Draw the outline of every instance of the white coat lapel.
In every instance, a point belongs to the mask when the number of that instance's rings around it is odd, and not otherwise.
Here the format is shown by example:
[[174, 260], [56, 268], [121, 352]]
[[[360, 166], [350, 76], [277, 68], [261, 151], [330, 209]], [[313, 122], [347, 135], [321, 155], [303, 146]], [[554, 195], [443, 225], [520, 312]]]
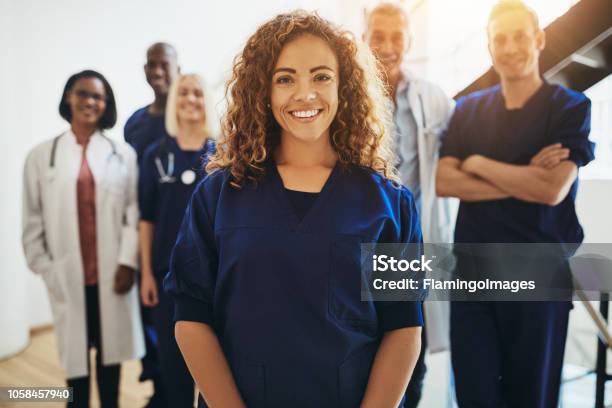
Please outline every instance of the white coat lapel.
[[96, 187], [102, 183], [104, 175], [105, 159], [107, 155], [106, 148], [107, 150], [107, 143], [99, 132], [95, 132], [92, 136], [88, 145], [86, 154], [89, 167], [94, 177]]
[[418, 130], [419, 135], [423, 129], [425, 125], [423, 122], [424, 113], [423, 110], [423, 105], [425, 101], [422, 100], [421, 89], [419, 81], [413, 78], [409, 74], [410, 81], [410, 85], [408, 89], [408, 98], [411, 110]]
[[[76, 207], [76, 186], [80, 162], [81, 150], [72, 131], [68, 130], [57, 139], [57, 143], [54, 152], [52, 146], [49, 152], [49, 157], [44, 158], [46, 166], [44, 175], [46, 183], [45, 189], [49, 191], [55, 199], [64, 201], [68, 205]], [[68, 204], [64, 200], [70, 200]]]
[[434, 198], [432, 188], [432, 180], [435, 176], [432, 169], [434, 158], [431, 149], [430, 142], [427, 138], [426, 130], [426, 113], [424, 110], [427, 102], [424, 99], [420, 81], [413, 79], [410, 86], [408, 95], [411, 107], [417, 127], [417, 146], [419, 161], [419, 174], [421, 190], [421, 221], [424, 238], [426, 242], [430, 239], [431, 210], [433, 205]]
[[55, 154], [55, 162], [54, 166], [58, 171], [62, 171], [69, 175], [69, 179], [74, 181], [76, 186], [76, 181], [81, 161], [81, 154], [82, 152], [81, 147], [77, 142], [76, 137], [70, 129], [58, 140], [58, 145]]

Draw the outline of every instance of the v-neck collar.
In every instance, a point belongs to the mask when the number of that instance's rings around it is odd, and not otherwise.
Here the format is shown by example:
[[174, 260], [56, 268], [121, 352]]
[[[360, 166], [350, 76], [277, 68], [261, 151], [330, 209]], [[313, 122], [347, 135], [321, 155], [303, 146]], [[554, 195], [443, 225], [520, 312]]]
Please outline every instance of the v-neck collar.
[[290, 201], [274, 159], [267, 160], [267, 168], [283, 215], [286, 219], [289, 227], [291, 231], [305, 231], [312, 222], [315, 217], [320, 213], [332, 191], [338, 176], [340, 164], [338, 160], [335, 165], [323, 186], [323, 187], [315, 201], [304, 217], [300, 220], [293, 206]]
[[214, 153], [215, 146], [211, 139], [207, 138], [204, 144], [197, 150], [186, 150], [182, 149], [175, 138], [169, 137], [168, 139], [161, 142], [162, 143], [168, 143], [167, 149], [171, 151], [176, 155], [178, 155], [183, 158], [191, 164], [189, 168], [198, 167], [198, 166], [202, 160], [205, 165], [208, 161], [208, 158], [210, 154]]
[[505, 101], [502, 90], [500, 84], [499, 95], [499, 101], [504, 112], [511, 115], [521, 114], [523, 112], [530, 111], [533, 105], [538, 103], [548, 92], [550, 87], [549, 83], [543, 79], [541, 85], [527, 100], [522, 107], [518, 108], [510, 109], [506, 108]]
[[168, 138], [174, 149], [182, 153], [190, 154], [191, 153], [203, 153], [201, 154], [207, 153], [212, 150], [211, 143], [211, 139], [207, 137], [204, 142], [197, 150], [189, 149], [183, 149], [179, 144], [177, 139], [173, 137]]

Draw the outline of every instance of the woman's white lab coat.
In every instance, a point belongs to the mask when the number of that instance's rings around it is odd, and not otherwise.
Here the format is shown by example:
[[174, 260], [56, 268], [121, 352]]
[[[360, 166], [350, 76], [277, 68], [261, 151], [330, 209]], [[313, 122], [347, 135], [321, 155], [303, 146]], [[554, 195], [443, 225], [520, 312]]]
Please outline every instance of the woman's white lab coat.
[[[421, 224], [424, 242], [434, 244], [451, 244], [454, 240], [454, 230], [459, 201], [454, 198], [447, 198], [437, 197], [435, 183], [441, 138], [453, 113], [454, 102], [446, 96], [440, 88], [428, 82], [415, 78], [408, 72], [404, 70], [404, 76], [411, 82], [408, 91], [408, 98], [417, 129], [417, 141], [421, 195]], [[450, 349], [449, 328], [449, 321], [450, 311], [448, 302], [432, 301], [424, 302], [428, 345], [431, 352], [441, 351]], [[450, 251], [451, 247], [447, 245], [440, 248], [446, 248]]]
[[[53, 153], [53, 139], [36, 146], [27, 156], [24, 172], [23, 211], [23, 229], [22, 242], [29, 269], [41, 275], [47, 287], [53, 315], [61, 363], [68, 379], [88, 375], [88, 356], [84, 276], [80, 247], [77, 205], [77, 178], [81, 164], [82, 148], [77, 142], [74, 134], [70, 130], [60, 135]], [[113, 141], [97, 132], [92, 136], [87, 149], [87, 159], [95, 181], [96, 221], [99, 302], [103, 364], [107, 365], [141, 357], [145, 352], [139, 308], [137, 284], [127, 294], [119, 295], [113, 291], [114, 276], [119, 264], [136, 268], [138, 253], [137, 161], [134, 150], [123, 142]]]

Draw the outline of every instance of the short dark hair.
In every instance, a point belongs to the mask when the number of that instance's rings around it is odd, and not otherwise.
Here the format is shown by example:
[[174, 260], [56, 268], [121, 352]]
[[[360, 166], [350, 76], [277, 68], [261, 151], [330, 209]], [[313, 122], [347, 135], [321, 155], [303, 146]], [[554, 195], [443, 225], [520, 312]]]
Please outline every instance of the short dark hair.
[[150, 53], [151, 53], [158, 50], [162, 50], [167, 53], [173, 55], [174, 59], [178, 61], [178, 54], [176, 48], [172, 45], [168, 43], [164, 42], [159, 42], [152, 44], [147, 50], [147, 58]]
[[534, 26], [535, 30], [539, 30], [539, 20], [537, 15], [533, 9], [528, 6], [521, 0], [500, 0], [492, 9], [489, 15], [487, 26], [491, 23], [491, 21], [503, 14], [510, 12], [518, 11], [522, 11], [526, 13], [529, 17], [531, 21]]
[[113, 91], [109, 83], [103, 75], [96, 71], [92, 70], [85, 70], [72, 75], [68, 80], [65, 85], [59, 105], [59, 112], [62, 118], [63, 118], [70, 123], [72, 119], [72, 114], [71, 109], [66, 100], [67, 95], [72, 89], [78, 80], [84, 78], [97, 78], [102, 82], [105, 90], [106, 102], [106, 107], [104, 112], [98, 122], [97, 127], [102, 130], [111, 128], [116, 124], [117, 116], [116, 104]]

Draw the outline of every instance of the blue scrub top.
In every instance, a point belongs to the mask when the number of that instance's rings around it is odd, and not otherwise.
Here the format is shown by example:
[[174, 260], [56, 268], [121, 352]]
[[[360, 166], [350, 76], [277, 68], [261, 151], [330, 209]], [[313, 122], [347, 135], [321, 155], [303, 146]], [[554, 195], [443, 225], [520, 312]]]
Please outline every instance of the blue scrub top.
[[163, 138], [169, 137], [165, 127], [165, 114], [153, 115], [148, 112], [148, 106], [136, 110], [128, 119], [124, 128], [124, 135], [125, 141], [135, 149], [139, 164], [142, 159], [147, 148], [154, 143]]
[[[463, 160], [473, 154], [479, 154], [495, 160], [518, 165], [528, 165], [532, 157], [549, 144], [560, 143], [571, 151], [569, 159], [579, 167], [586, 165], [594, 158], [594, 144], [588, 140], [590, 129], [590, 101], [584, 94], [545, 82], [521, 109], [507, 110], [499, 85], [471, 94], [458, 100], [456, 108], [442, 143], [440, 157], [451, 156]], [[576, 179], [564, 200], [555, 206], [527, 202], [513, 198], [498, 200], [474, 202], [461, 201], [455, 232], [455, 242], [466, 243], [527, 243], [531, 242], [554, 243], [580, 243], [583, 239], [583, 231], [577, 217], [574, 205], [578, 184]]]
[[301, 220], [296, 213], [273, 162], [266, 164], [266, 175], [255, 187], [231, 188], [228, 170], [215, 172], [200, 183], [190, 201], [171, 259], [171, 269], [164, 282], [165, 289], [175, 298], [175, 319], [202, 322], [213, 327], [220, 341], [243, 399], [249, 407], [329, 407], [358, 406], [363, 396], [372, 364], [384, 331], [423, 325], [421, 304], [413, 302], [361, 302], [360, 244], [376, 242], [423, 242], [413, 197], [405, 187], [397, 187], [372, 170], [353, 166], [336, 165], [318, 197]]
[[[173, 247], [190, 197], [198, 183], [205, 175], [204, 168], [208, 159], [208, 155], [214, 152], [215, 144], [212, 140], [208, 141], [200, 151], [187, 151], [180, 148], [174, 138], [169, 137], [157, 141], [147, 149], [140, 164], [138, 192], [138, 196], [141, 220], [153, 223], [155, 228], [154, 232], [152, 252], [153, 273], [161, 279], [168, 272], [170, 256]], [[162, 179], [156, 161], [158, 157], [163, 172], [168, 174], [170, 153], [174, 155], [174, 172], [170, 174], [172, 181]], [[186, 184], [181, 180], [181, 176], [185, 170], [193, 170], [197, 178], [190, 184]]]

